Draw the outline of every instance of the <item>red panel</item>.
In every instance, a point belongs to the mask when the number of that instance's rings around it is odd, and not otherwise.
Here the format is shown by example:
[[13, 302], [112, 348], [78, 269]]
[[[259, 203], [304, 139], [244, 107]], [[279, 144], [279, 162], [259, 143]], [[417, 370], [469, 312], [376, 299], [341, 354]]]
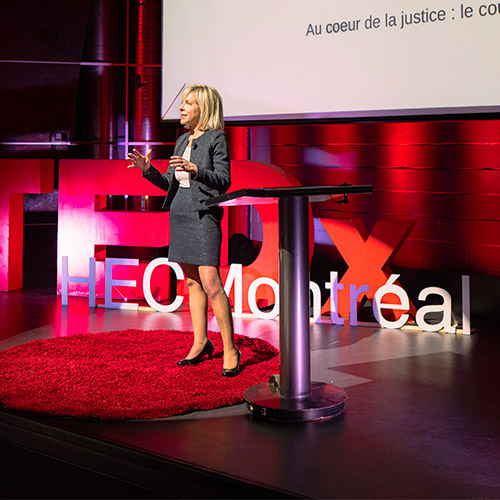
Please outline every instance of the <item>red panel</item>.
[[348, 205], [333, 205], [329, 202], [318, 203], [315, 209], [315, 215], [331, 209], [347, 214], [358, 213], [372, 213], [382, 218], [407, 217], [418, 218], [422, 217], [455, 218], [466, 218], [468, 210], [468, 195], [455, 195], [451, 194], [441, 195], [437, 194], [417, 193], [381, 192], [375, 189], [373, 194], [364, 196], [359, 195], [350, 197]]
[[225, 129], [228, 136], [228, 140], [230, 148], [230, 156], [232, 160], [248, 160], [248, 127], [228, 127]]
[[456, 220], [448, 219], [430, 218], [428, 219], [419, 219], [414, 229], [411, 234], [410, 240], [418, 240], [440, 242], [467, 245], [473, 243], [478, 246], [483, 245], [500, 245], [500, 221]]
[[53, 191], [54, 185], [54, 160], [39, 160], [7, 159], [0, 162], [0, 290], [5, 291], [17, 289], [22, 287], [23, 238], [23, 209], [24, 193], [48, 193]]
[[469, 219], [496, 220], [500, 220], [500, 191], [498, 194], [482, 195], [471, 194], [466, 197], [466, 217]]
[[[248, 160], [248, 127], [234, 127], [226, 127], [225, 131], [227, 132], [230, 149], [230, 157], [234, 160]], [[248, 213], [249, 207], [243, 206], [228, 207], [229, 221], [229, 236], [230, 236], [236, 233], [242, 233], [248, 236]], [[234, 173], [233, 175], [233, 184], [234, 182]]]
[[374, 167], [386, 169], [399, 167], [424, 169], [445, 168], [450, 169], [479, 168], [489, 168], [500, 169], [500, 144], [465, 145], [461, 144], [397, 145], [378, 144], [374, 145], [340, 144], [336, 145], [301, 146], [294, 145], [276, 146], [255, 146], [253, 151], [258, 154], [260, 149], [264, 148], [269, 149], [270, 153], [269, 161], [282, 166], [290, 166], [303, 165], [329, 167]]
[[393, 261], [394, 265], [419, 269], [446, 271], [454, 271], [467, 273], [472, 271], [468, 266], [467, 259], [468, 245], [442, 242], [418, 241], [414, 241], [408, 240], [402, 247]]
[[[500, 276], [500, 267], [499, 263], [500, 259], [500, 246], [479, 246], [472, 244], [468, 248], [467, 271], [473, 273], [482, 273], [493, 275]], [[486, 269], [488, 272], [484, 273]]]
[[416, 169], [394, 169], [387, 172], [382, 169], [368, 168], [312, 167], [294, 166], [285, 168], [296, 177], [303, 185], [320, 184], [338, 184], [344, 182], [355, 184], [370, 184], [376, 186], [378, 191], [429, 192], [446, 194], [451, 193], [498, 194], [500, 190], [500, 170], [492, 170], [477, 168], [468, 170], [438, 169], [428, 169], [424, 171]]
[[7, 204], [2, 200], [1, 206], [2, 219], [7, 219], [4, 225], [2, 220], [2, 244], [1, 268], [2, 274], [1, 291], [7, 291], [22, 288], [23, 276], [23, 231], [24, 209], [24, 194], [18, 193], [11, 193], [1, 197], [6, 198]]
[[[476, 144], [498, 142], [500, 137], [500, 120], [490, 120], [478, 121], [468, 120], [466, 121], [438, 121], [357, 123], [338, 123], [318, 125], [294, 125], [266, 127], [253, 127], [257, 130], [265, 128], [269, 130], [269, 135], [273, 144], [278, 145], [295, 144], [299, 145], [368, 144], [433, 144], [462, 143]], [[256, 134], [253, 139], [253, 145], [265, 144], [262, 134]]]

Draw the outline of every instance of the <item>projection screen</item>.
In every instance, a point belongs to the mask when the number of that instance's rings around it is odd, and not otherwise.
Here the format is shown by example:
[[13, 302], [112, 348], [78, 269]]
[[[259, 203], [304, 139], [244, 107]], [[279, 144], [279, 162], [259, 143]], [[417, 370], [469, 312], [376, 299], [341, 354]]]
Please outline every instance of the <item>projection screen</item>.
[[497, 53], [500, 46], [500, 2], [469, 0], [465, 2], [450, 0], [376, 0], [163, 0], [162, 117], [165, 121], [178, 120], [182, 89], [192, 83], [205, 83], [217, 87], [223, 96], [226, 120], [241, 121], [303, 119], [498, 112], [500, 108], [500, 66]]

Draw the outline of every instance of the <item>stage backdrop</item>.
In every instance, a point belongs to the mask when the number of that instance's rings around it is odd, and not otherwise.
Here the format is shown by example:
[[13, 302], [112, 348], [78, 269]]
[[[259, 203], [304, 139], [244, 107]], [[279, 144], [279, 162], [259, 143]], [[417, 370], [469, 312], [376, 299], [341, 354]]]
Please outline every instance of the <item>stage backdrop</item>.
[[[374, 194], [367, 196], [354, 196], [346, 206], [331, 202], [311, 204], [314, 215], [314, 256], [328, 258], [334, 271], [339, 262], [353, 257], [341, 252], [343, 241], [334, 241], [330, 228], [341, 223], [353, 230], [359, 244], [378, 238], [391, 265], [400, 268], [435, 271], [439, 273], [476, 274], [496, 276], [500, 274], [499, 253], [500, 196], [496, 187], [500, 185], [499, 122], [494, 120], [474, 121], [382, 123], [365, 123], [263, 127], [230, 127], [228, 131], [234, 157], [239, 158], [249, 155], [261, 162], [238, 160], [233, 161], [234, 183], [232, 187], [302, 184], [338, 184], [343, 182], [374, 185]], [[270, 262], [265, 271], [254, 272], [254, 277], [265, 274], [274, 279], [272, 269], [277, 263], [277, 220], [271, 216], [262, 221], [272, 223], [264, 234], [261, 262]], [[96, 184], [103, 166], [121, 176], [126, 162], [112, 161], [100, 162], [86, 161], [84, 165], [93, 184], [92, 191], [101, 195], [119, 193], [106, 184], [96, 189]], [[60, 209], [71, 211], [71, 205], [64, 204], [65, 170], [77, 164], [69, 160], [61, 163]], [[145, 180], [134, 177], [134, 194], [159, 194]], [[234, 224], [230, 212], [228, 236], [247, 229], [243, 219]], [[134, 214], [142, 221], [152, 217], [164, 218], [158, 227], [166, 228], [166, 214]], [[88, 276], [88, 253], [81, 256], [82, 273]], [[117, 225], [114, 235], [128, 230], [124, 221], [122, 226]], [[274, 251], [274, 263], [266, 257], [266, 247]], [[381, 226], [386, 226], [384, 241], [380, 237]], [[163, 246], [168, 244], [165, 231], [161, 237]], [[92, 215], [93, 208], [89, 213], [97, 221], [103, 214]], [[79, 264], [70, 256], [70, 266]], [[251, 264], [245, 271], [253, 272]]]

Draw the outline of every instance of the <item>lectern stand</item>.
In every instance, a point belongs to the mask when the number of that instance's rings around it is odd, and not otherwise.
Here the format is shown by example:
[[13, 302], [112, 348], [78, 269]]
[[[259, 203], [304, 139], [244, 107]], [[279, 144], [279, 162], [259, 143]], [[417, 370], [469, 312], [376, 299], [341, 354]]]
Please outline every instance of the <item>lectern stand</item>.
[[250, 411], [256, 416], [283, 421], [305, 421], [332, 418], [343, 413], [347, 396], [344, 390], [334, 385], [318, 382], [310, 382], [310, 327], [308, 213], [308, 202], [323, 201], [335, 196], [340, 196], [346, 199], [348, 194], [369, 193], [373, 191], [372, 186], [339, 185], [341, 186], [314, 186], [244, 189], [213, 198], [207, 202], [207, 206], [217, 206], [252, 205], [279, 201], [279, 277], [280, 298], [279, 330], [280, 352], [280, 376], [271, 377], [270, 382], [256, 385], [245, 391], [244, 398]]

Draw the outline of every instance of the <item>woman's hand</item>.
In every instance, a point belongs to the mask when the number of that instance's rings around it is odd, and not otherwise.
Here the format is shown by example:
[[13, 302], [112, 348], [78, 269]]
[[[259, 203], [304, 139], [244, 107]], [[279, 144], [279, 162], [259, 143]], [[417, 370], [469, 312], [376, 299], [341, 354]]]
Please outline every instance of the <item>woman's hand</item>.
[[141, 170], [141, 171], [145, 173], [149, 170], [152, 150], [150, 149], [147, 151], [146, 156], [143, 155], [138, 151], [134, 148], [133, 153], [128, 153], [128, 159], [133, 163], [126, 168], [137, 168]]
[[196, 164], [190, 162], [179, 156], [171, 156], [170, 160], [169, 162], [171, 166], [175, 167], [176, 171], [185, 171], [191, 174], [195, 174], [198, 172], [198, 168]]

